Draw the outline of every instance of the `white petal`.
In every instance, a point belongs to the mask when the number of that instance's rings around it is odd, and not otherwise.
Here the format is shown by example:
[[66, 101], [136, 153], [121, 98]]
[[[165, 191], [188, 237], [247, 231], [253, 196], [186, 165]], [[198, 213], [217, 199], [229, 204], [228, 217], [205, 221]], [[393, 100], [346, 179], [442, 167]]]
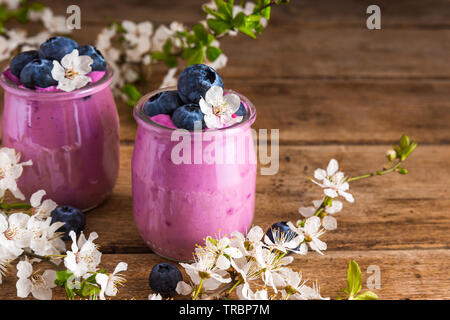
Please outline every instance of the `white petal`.
[[40, 205], [42, 201], [43, 196], [47, 194], [46, 193], [44, 190], [40, 190], [36, 192], [30, 197], [30, 202], [31, 206], [35, 208], [40, 206]]
[[203, 114], [208, 115], [213, 115], [212, 106], [207, 103], [202, 96], [199, 102], [199, 105], [201, 110]]
[[327, 176], [327, 172], [325, 170], [321, 169], [316, 169], [314, 172], [314, 178], [320, 181], [325, 179]]
[[33, 269], [31, 264], [27, 261], [19, 261], [16, 267], [17, 271], [17, 277], [20, 278], [28, 278], [31, 276]]
[[42, 276], [45, 281], [46, 281], [48, 288], [52, 288], [56, 287], [55, 281], [57, 278], [57, 274], [55, 270], [45, 270]]
[[233, 258], [241, 258], [243, 255], [241, 251], [237, 248], [230, 247], [225, 249], [224, 248], [224, 252], [229, 256]]
[[124, 262], [120, 262], [116, 267], [113, 273], [114, 274], [118, 274], [116, 273], [122, 272], [127, 270], [128, 264]]
[[190, 285], [183, 281], [179, 281], [176, 287], [176, 292], [181, 295], [187, 295], [191, 294], [192, 291], [192, 287]]
[[26, 298], [29, 294], [31, 291], [32, 284], [31, 280], [22, 278], [19, 278], [17, 282], [16, 281], [17, 296], [21, 298]]
[[309, 244], [312, 250], [314, 250], [319, 253], [322, 254], [324, 253], [320, 252], [327, 249], [327, 247], [326, 243], [317, 238], [314, 238]]
[[337, 213], [341, 211], [343, 207], [343, 203], [342, 202], [337, 200], [333, 200], [332, 204], [331, 206], [326, 208], [325, 212], [329, 214], [333, 214]]
[[216, 263], [216, 267], [222, 270], [227, 270], [230, 266], [230, 261], [229, 259], [222, 255], [220, 255], [217, 260]]
[[205, 114], [204, 119], [205, 123], [208, 128], [215, 129], [223, 127], [219, 120], [219, 118], [212, 114]]
[[98, 273], [95, 278], [98, 285], [99, 284], [101, 288], [101, 290], [99, 296], [101, 300], [105, 300], [105, 291], [108, 284], [109, 277], [105, 274], [101, 273]]
[[323, 227], [327, 230], [335, 230], [337, 227], [337, 221], [334, 217], [330, 216], [325, 216], [323, 219], [322, 223]]
[[247, 238], [252, 242], [260, 242], [263, 237], [265, 233], [264, 232], [262, 228], [258, 226], [255, 226], [251, 228], [247, 235]]
[[238, 95], [231, 93], [228, 94], [223, 97], [226, 103], [230, 109], [231, 113], [234, 113], [238, 111], [240, 107], [240, 98]]
[[339, 194], [345, 198], [348, 202], [352, 203], [354, 202], [354, 198], [352, 194], [342, 191], [339, 191]]
[[58, 61], [54, 60], [53, 63], [53, 67], [51, 72], [53, 79], [55, 79], [57, 81], [61, 81], [65, 79], [65, 69], [60, 65]]
[[319, 229], [321, 225], [321, 221], [319, 217], [315, 216], [308, 218], [305, 223], [305, 229], [306, 233], [310, 235], [316, 233]]
[[331, 176], [335, 174], [339, 168], [339, 166], [337, 160], [333, 159], [331, 159], [329, 163], [327, 168], [327, 172], [328, 176]]
[[299, 212], [302, 216], [306, 217], [310, 217], [314, 215], [316, 211], [316, 208], [310, 207], [301, 207], [299, 208]]
[[217, 86], [213, 86], [206, 92], [205, 97], [206, 102], [207, 102], [213, 106], [216, 106], [220, 104], [223, 98], [223, 90], [221, 87]]
[[334, 198], [338, 196], [338, 194], [334, 189], [326, 188], [328, 189], [324, 189], [324, 194], [329, 197]]

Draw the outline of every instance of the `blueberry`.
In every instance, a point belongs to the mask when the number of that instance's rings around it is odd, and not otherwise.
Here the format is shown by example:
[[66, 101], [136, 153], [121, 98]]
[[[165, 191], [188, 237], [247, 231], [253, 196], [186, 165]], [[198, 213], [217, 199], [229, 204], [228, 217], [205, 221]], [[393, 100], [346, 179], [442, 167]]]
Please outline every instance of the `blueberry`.
[[247, 113], [247, 111], [245, 107], [241, 101], [240, 106], [241, 107], [237, 110], [235, 114], [238, 116], [245, 116]]
[[181, 128], [189, 130], [194, 132], [194, 122], [198, 121], [202, 121], [202, 129], [206, 128], [206, 125], [203, 119], [204, 115], [197, 104], [186, 104], [176, 109], [172, 114], [171, 118], [174, 124], [177, 128]]
[[91, 66], [93, 72], [94, 71], [102, 71], [106, 70], [106, 64], [105, 60], [103, 56], [99, 50], [93, 46], [89, 45], [85, 45], [78, 48], [79, 52], [79, 55], [86, 55], [92, 58], [93, 62]]
[[178, 91], [165, 91], [153, 96], [145, 103], [144, 108], [144, 112], [149, 116], [154, 116], [158, 114], [172, 114], [177, 108], [183, 104], [181, 100], [178, 95]]
[[25, 66], [26, 65], [33, 60], [38, 59], [39, 59], [39, 55], [38, 51], [34, 50], [30, 50], [32, 51], [26, 51], [21, 53], [17, 55], [11, 60], [10, 65], [10, 70], [12, 74], [18, 78], [20, 77], [20, 73]]
[[38, 87], [45, 88], [51, 86], [57, 85], [59, 83], [53, 79], [51, 72], [53, 67], [52, 61], [44, 59], [35, 59], [27, 64], [20, 73], [20, 83], [29, 88], [34, 89], [36, 85]]
[[[266, 232], [266, 234], [271, 241], [275, 243], [273, 235], [283, 235], [283, 238], [292, 238], [290, 239], [297, 237], [297, 234], [289, 228], [289, 227], [285, 221], [280, 221], [282, 222], [277, 222], [272, 225]], [[293, 250], [297, 250], [301, 247], [299, 245], [298, 247]], [[290, 251], [288, 251], [289, 255]]]
[[183, 280], [182, 275], [178, 268], [174, 265], [170, 263], [159, 263], [153, 267], [150, 274], [149, 279], [150, 288], [155, 292], [161, 294], [164, 298], [171, 297], [176, 295], [176, 289], [178, 282]]
[[180, 75], [178, 79], [178, 91], [181, 99], [186, 103], [194, 103], [198, 104], [201, 97], [205, 97], [206, 92], [213, 86], [219, 86], [223, 88], [223, 81], [219, 74], [212, 68], [208, 66], [201, 64], [196, 64], [188, 67], [183, 70]]
[[60, 36], [49, 38], [49, 39], [40, 45], [39, 52], [40, 57], [45, 59], [52, 60], [56, 60], [60, 61], [65, 55], [70, 54], [73, 50], [78, 48], [77, 42], [69, 38], [64, 37]]
[[53, 210], [51, 213], [52, 220], [51, 223], [58, 222], [63, 222], [65, 223], [62, 227], [58, 229], [58, 232], [64, 232], [63, 240], [69, 240], [70, 236], [69, 235], [70, 231], [74, 231], [78, 237], [85, 226], [85, 217], [83, 213], [79, 209], [66, 205], [63, 206], [60, 206]]

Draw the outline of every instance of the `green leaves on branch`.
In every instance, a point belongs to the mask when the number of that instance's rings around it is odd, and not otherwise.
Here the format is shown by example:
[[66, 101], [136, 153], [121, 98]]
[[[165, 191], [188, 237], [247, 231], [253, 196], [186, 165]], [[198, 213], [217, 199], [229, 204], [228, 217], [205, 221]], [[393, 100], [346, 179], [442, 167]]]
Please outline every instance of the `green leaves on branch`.
[[261, 34], [263, 29], [261, 22], [262, 18], [269, 20], [270, 18], [272, 5], [288, 3], [290, 1], [286, 1], [257, 0], [253, 11], [250, 15], [243, 12], [240, 12], [236, 14], [233, 12], [234, 8], [234, 0], [225, 1], [221, 0], [216, 0], [217, 11], [205, 6], [204, 9], [206, 13], [212, 16], [212, 18], [207, 19], [208, 27], [218, 36], [223, 34], [229, 30], [237, 30], [253, 38], [256, 38], [256, 34]]
[[137, 86], [135, 86], [131, 84], [127, 84], [122, 87], [121, 91], [128, 97], [127, 104], [132, 107], [135, 105], [142, 96], [142, 95], [136, 87]]
[[356, 261], [351, 260], [347, 271], [347, 287], [342, 291], [348, 295], [348, 300], [374, 300], [379, 299], [377, 295], [371, 291], [367, 291], [358, 295], [362, 288], [362, 276], [361, 271]]
[[40, 11], [44, 9], [45, 5], [38, 2], [28, 3], [28, 0], [22, 0], [19, 7], [14, 10], [9, 10], [6, 4], [0, 5], [0, 34], [4, 34], [4, 24], [10, 20], [14, 19], [21, 23], [27, 23], [29, 20], [29, 14], [30, 10], [35, 11]]
[[97, 298], [101, 290], [99, 286], [96, 282], [96, 274], [101, 273], [106, 273], [106, 271], [102, 270], [96, 273], [94, 273], [89, 277], [83, 280], [75, 278], [72, 272], [68, 270], [62, 271], [57, 271], [57, 278], [55, 281], [56, 286], [65, 288], [67, 299], [72, 300], [77, 296], [86, 299], [86, 298], [93, 299]]

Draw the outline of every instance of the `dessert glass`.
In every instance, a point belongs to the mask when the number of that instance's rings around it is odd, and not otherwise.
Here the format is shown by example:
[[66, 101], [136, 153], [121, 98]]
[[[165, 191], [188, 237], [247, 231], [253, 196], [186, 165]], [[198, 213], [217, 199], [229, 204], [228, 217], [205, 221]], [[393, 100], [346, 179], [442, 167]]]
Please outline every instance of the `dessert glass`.
[[108, 67], [102, 79], [73, 92], [37, 92], [33, 90], [18, 87], [2, 75], [0, 79], [0, 84], [4, 89], [2, 132], [3, 145], [14, 149], [22, 154], [21, 161], [33, 160], [33, 166], [26, 167], [18, 183], [19, 188], [28, 199], [36, 190], [45, 189], [48, 197], [60, 205], [70, 205], [86, 211], [95, 207], [102, 203], [112, 191], [118, 175], [119, 165], [119, 122], [118, 115], [110, 87], [113, 76], [112, 70]]
[[[191, 152], [187, 156], [182, 152], [178, 153], [184, 156], [188, 163], [180, 163], [174, 159], [173, 152], [176, 154], [182, 140], [180, 136], [172, 137], [181, 131], [163, 126], [151, 120], [143, 111], [144, 104], [150, 97], [162, 91], [177, 89], [173, 87], [154, 91], [142, 97], [135, 107], [134, 116], [138, 123], [138, 127], [132, 162], [132, 186], [134, 217], [140, 234], [148, 246], [156, 253], [166, 258], [178, 261], [192, 261], [195, 245], [203, 245], [206, 236], [231, 234], [235, 230], [245, 234], [251, 226], [254, 214], [256, 169], [257, 169], [255, 150], [251, 126], [255, 120], [256, 110], [252, 103], [245, 97], [234, 91], [247, 106], [248, 111], [242, 122], [226, 128], [194, 132], [184, 131], [183, 135]], [[244, 142], [239, 147], [238, 141]]]

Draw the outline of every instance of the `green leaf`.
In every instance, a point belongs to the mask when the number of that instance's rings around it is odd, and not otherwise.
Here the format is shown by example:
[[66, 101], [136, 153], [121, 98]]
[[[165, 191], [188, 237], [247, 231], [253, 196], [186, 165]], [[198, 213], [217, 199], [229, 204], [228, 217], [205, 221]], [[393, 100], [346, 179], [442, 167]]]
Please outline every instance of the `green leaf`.
[[205, 12], [219, 19], [223, 20], [227, 20], [227, 19], [226, 15], [223, 14], [215, 11], [210, 8], [206, 6], [204, 8]]
[[377, 300], [378, 298], [378, 297], [374, 292], [370, 291], [367, 291], [363, 293], [354, 298], [354, 300]]
[[347, 286], [349, 293], [350, 297], [354, 297], [361, 290], [362, 286], [362, 280], [361, 271], [356, 261], [352, 260], [351, 259], [347, 272]]
[[199, 48], [197, 48], [192, 51], [187, 60], [187, 65], [200, 64], [203, 62], [203, 48], [201, 47]]
[[256, 39], [256, 35], [254, 33], [250, 28], [246, 27], [241, 27], [237, 29], [239, 30], [239, 31], [255, 39]]
[[45, 4], [43, 4], [39, 2], [34, 2], [29, 5], [29, 9], [33, 10], [34, 11], [41, 11], [45, 9], [46, 8]]
[[60, 287], [62, 287], [66, 286], [68, 278], [69, 279], [72, 275], [73, 277], [73, 273], [67, 270], [62, 270], [64, 271], [57, 271], [57, 277], [55, 281], [55, 284]]
[[219, 35], [232, 28], [232, 25], [228, 22], [216, 19], [209, 19], [208, 18], [207, 23], [210, 29], [213, 30], [215, 34]]
[[15, 16], [17, 20], [21, 23], [27, 23], [29, 21], [28, 16], [28, 8], [22, 7], [23, 8], [19, 8], [15, 13]]
[[405, 157], [409, 156], [415, 149], [417, 147], [417, 143], [413, 142], [412, 142], [409, 147], [406, 153], [405, 152]]
[[168, 39], [164, 44], [162, 50], [163, 48], [163, 52], [165, 55], [169, 55], [171, 51], [172, 45], [172, 43], [170, 39]]
[[129, 106], [134, 106], [137, 102], [142, 96], [142, 95], [139, 91], [134, 85], [130, 84], [127, 84], [122, 87], [122, 92], [126, 94], [129, 99], [127, 103], [128, 103]]
[[100, 293], [100, 289], [96, 284], [85, 282], [82, 287], [81, 292], [80, 290], [79, 295], [86, 298], [94, 295], [98, 295]]
[[[271, 7], [269, 6], [267, 7], [261, 11], [262, 16], [266, 19], [269, 20], [271, 15]], [[266, 0], [268, 1], [264, 1], [266, 2], [270, 2], [270, 0]]]
[[236, 28], [244, 27], [245, 26], [245, 22], [246, 16], [243, 12], [239, 12], [233, 20], [233, 26]]
[[68, 287], [67, 285], [68, 284], [64, 285], [65, 290], [67, 299], [69, 300], [73, 300], [75, 295], [73, 290]]
[[152, 60], [165, 60], [166, 58], [165, 54], [162, 52], [158, 51], [154, 51], [153, 53], [152, 51], [151, 57], [152, 55]]
[[208, 46], [206, 50], [206, 57], [207, 57], [209, 61], [213, 62], [214, 61], [222, 54], [222, 50], [219, 48], [211, 46]]
[[198, 41], [204, 43], [202, 44], [206, 44], [208, 40], [208, 34], [205, 28], [202, 24], [197, 24], [192, 27], [192, 28], [196, 37]]

